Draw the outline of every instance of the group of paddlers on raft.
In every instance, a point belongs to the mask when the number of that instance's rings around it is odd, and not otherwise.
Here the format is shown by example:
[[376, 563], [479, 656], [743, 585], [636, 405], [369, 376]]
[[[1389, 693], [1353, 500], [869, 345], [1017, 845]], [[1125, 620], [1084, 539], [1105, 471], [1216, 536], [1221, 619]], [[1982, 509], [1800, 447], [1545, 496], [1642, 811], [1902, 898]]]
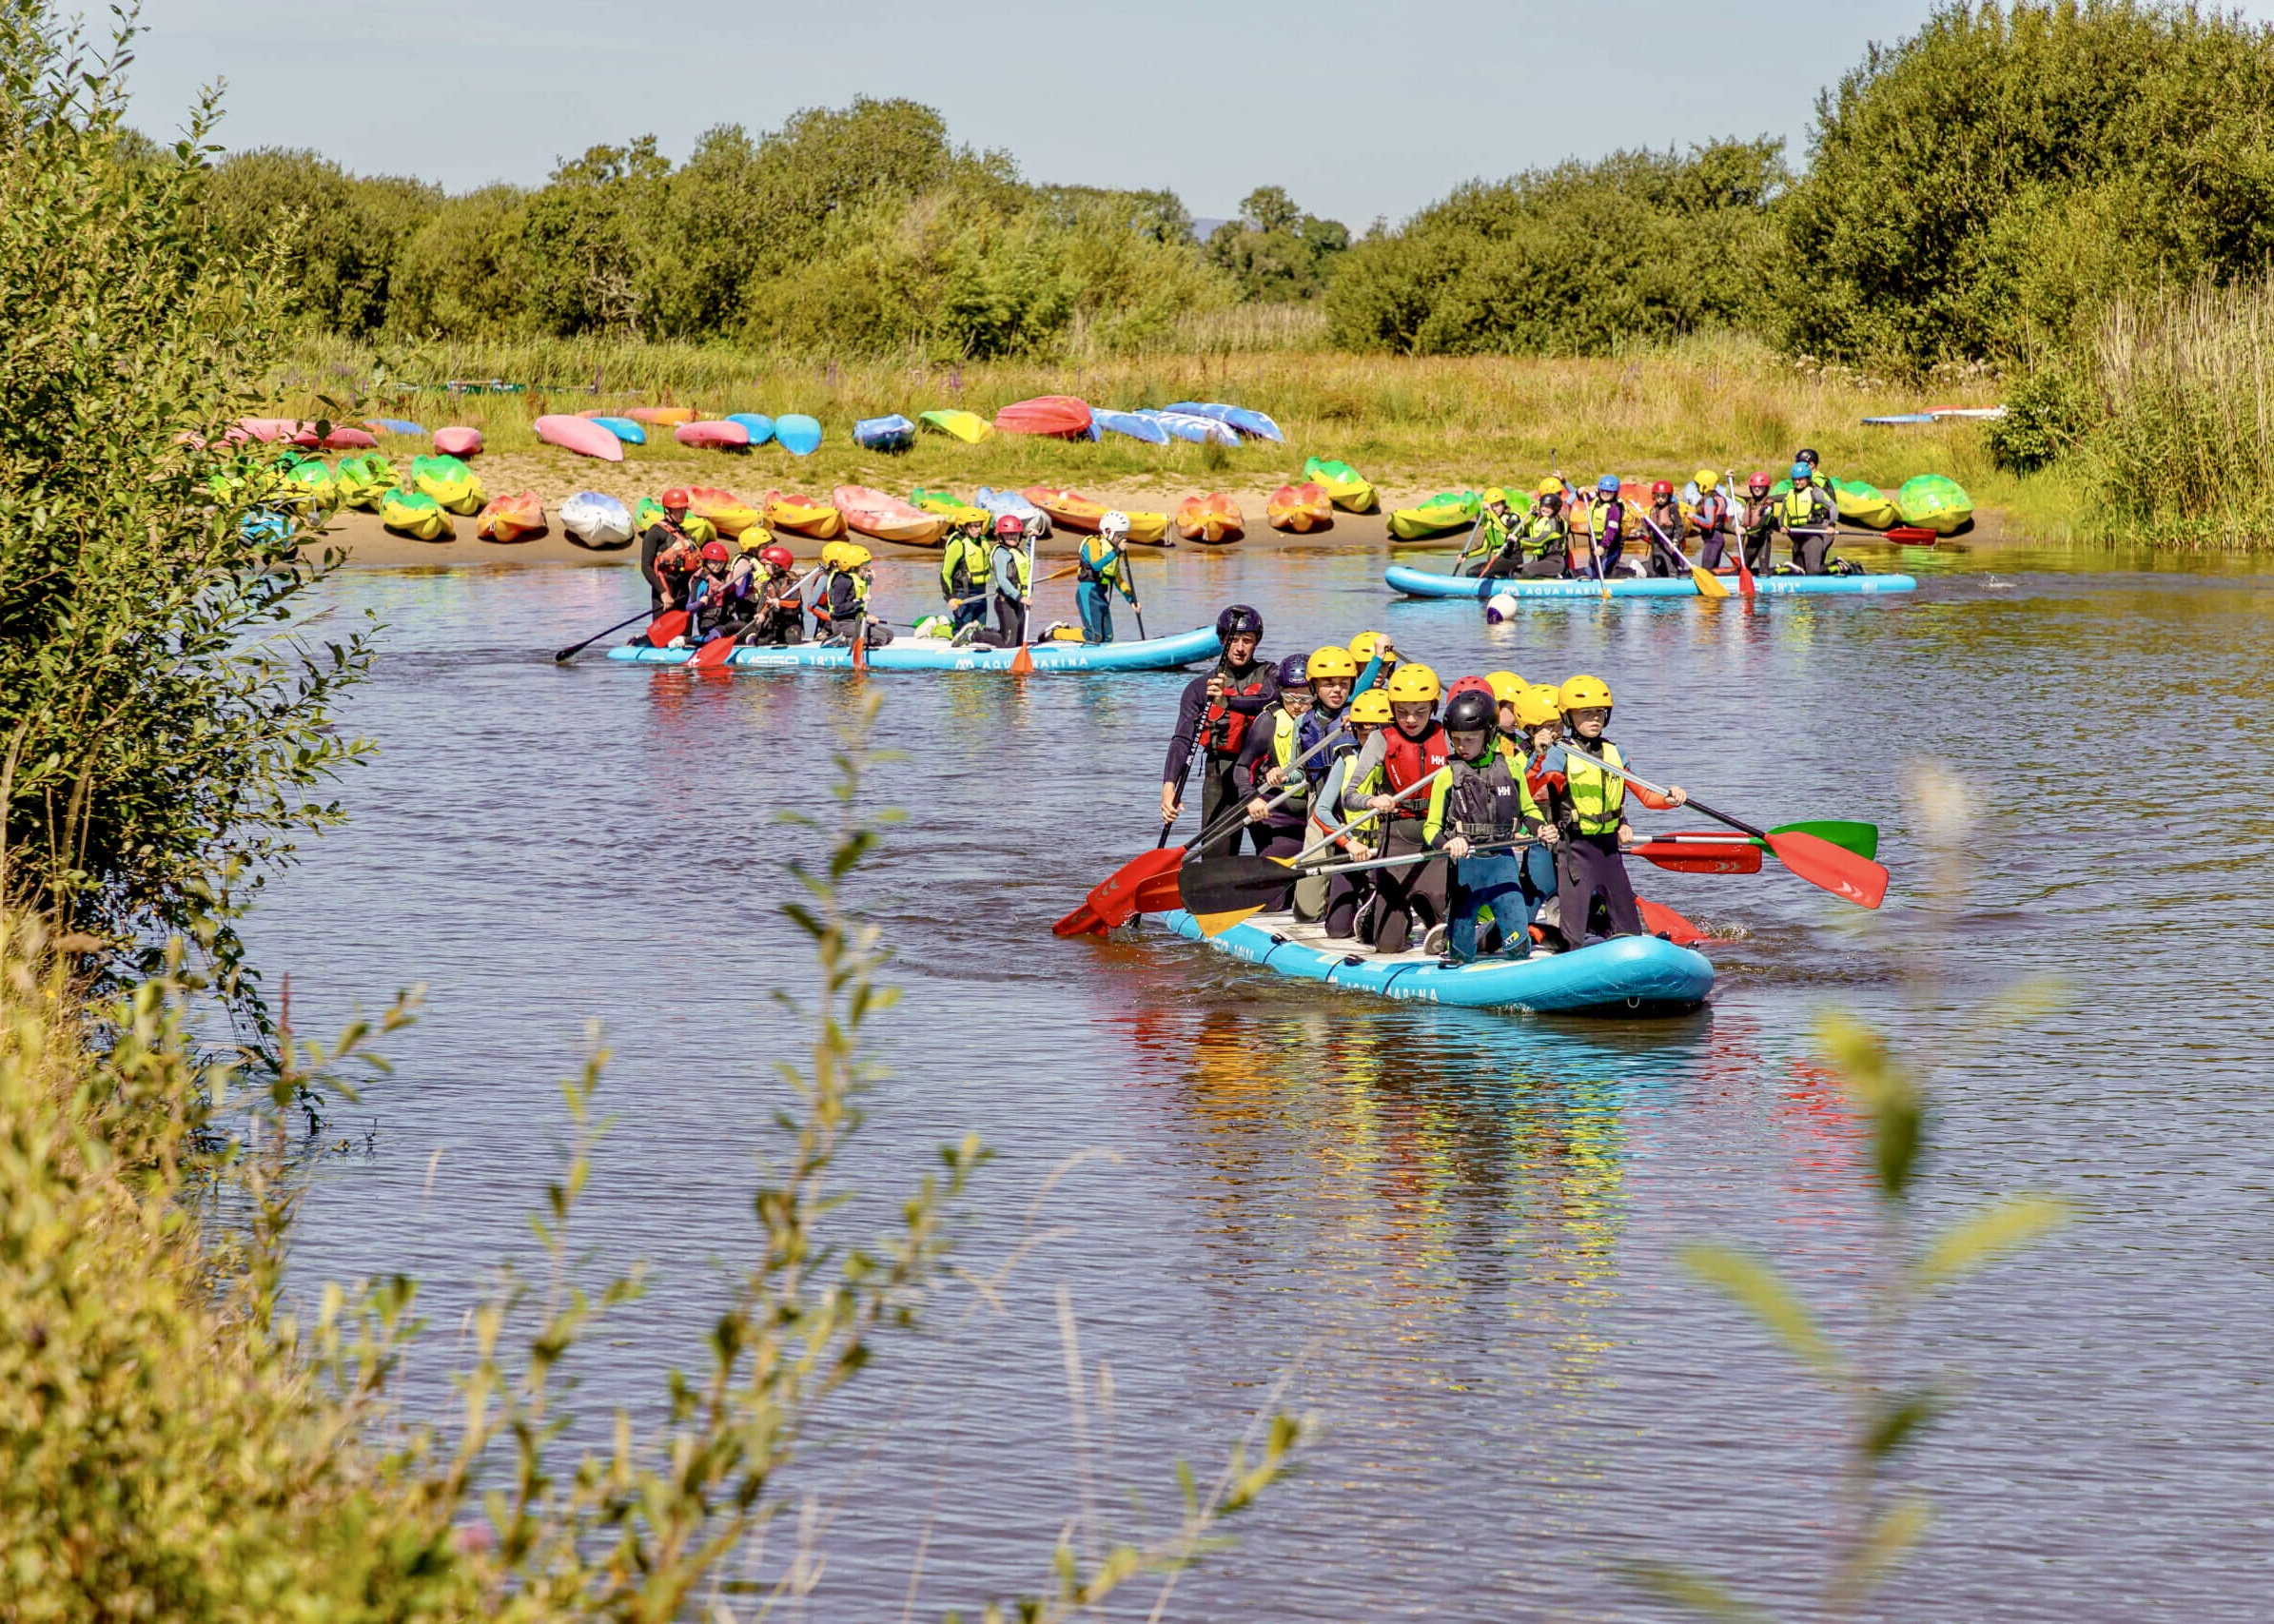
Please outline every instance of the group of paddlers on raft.
[[[1747, 569], [1771, 574], [1774, 539], [1780, 531], [1789, 539], [1790, 558], [1774, 571], [1813, 575], [1854, 573], [1855, 565], [1830, 558], [1838, 535], [1838, 507], [1813, 450], [1804, 448], [1794, 457], [1788, 492], [1778, 496], [1768, 472], [1752, 474], [1742, 501], [1721, 489], [1722, 476], [1699, 469], [1687, 507], [1670, 480], [1655, 482], [1647, 510], [1626, 500], [1617, 476], [1603, 475], [1593, 491], [1576, 492], [1558, 476], [1540, 480], [1528, 512], [1513, 512], [1504, 489], [1484, 491], [1482, 512], [1453, 571], [1461, 576], [1607, 578], [1617, 575], [1683, 577], [1693, 568], [1680, 540], [1691, 530], [1701, 539], [1700, 566], [1711, 572], [1735, 567], [1734, 549], [1741, 543]], [[1638, 520], [1643, 546], [1640, 558], [1626, 558], [1623, 550]]]
[[[1638, 838], [1624, 815], [1628, 793], [1660, 811], [1687, 801], [1678, 785], [1660, 795], [1622, 777], [1623, 755], [1605, 735], [1614, 697], [1601, 679], [1582, 674], [1552, 686], [1505, 671], [1444, 682], [1425, 664], [1402, 660], [1385, 635], [1372, 632], [1272, 664], [1258, 656], [1264, 622], [1255, 609], [1234, 604], [1216, 622], [1223, 651], [1216, 668], [1187, 684], [1166, 759], [1160, 805], [1165, 825], [1176, 821], [1190, 775], [1200, 773], [1203, 830], [1216, 830], [1198, 850], [1199, 862], [1237, 852], [1244, 834], [1262, 855], [1298, 862], [1281, 905], [1331, 938], [1368, 943], [1379, 955], [1407, 951], [1411, 942], [1460, 963], [1487, 953], [1527, 957], [1536, 940], [1577, 948], [1593, 929], [1605, 936], [1643, 933], [1622, 852]], [[1414, 862], [1350, 872], [1302, 874], [1302, 866], [1404, 856]]]

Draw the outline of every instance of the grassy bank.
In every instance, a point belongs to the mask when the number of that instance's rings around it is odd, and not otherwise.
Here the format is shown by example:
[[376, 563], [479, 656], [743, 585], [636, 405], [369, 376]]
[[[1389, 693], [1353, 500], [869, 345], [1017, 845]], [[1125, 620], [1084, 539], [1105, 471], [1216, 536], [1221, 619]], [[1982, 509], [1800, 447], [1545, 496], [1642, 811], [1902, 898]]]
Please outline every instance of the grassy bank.
[[[769, 446], [741, 457], [688, 453], [667, 440], [629, 451], [626, 475], [685, 478], [690, 466], [737, 489], [861, 482], [885, 486], [1054, 483], [1179, 492], [1277, 484], [1313, 454], [1349, 460], [1390, 496], [1538, 478], [1557, 467], [1574, 476], [1685, 477], [1699, 467], [1779, 469], [1802, 444], [1817, 447], [1833, 471], [1892, 489], [1917, 472], [1945, 472], [2035, 536], [2063, 536], [2070, 525], [2058, 481], [2021, 479], [1993, 468], [1973, 424], [1894, 430], [1862, 427], [1863, 416], [1995, 399], [1988, 387], [1926, 401], [1911, 388], [1797, 367], [1752, 342], [1727, 337], [1621, 359], [1421, 358], [1249, 350], [1054, 363], [815, 362], [709, 347], [540, 342], [504, 345], [448, 345], [393, 359], [382, 382], [373, 350], [330, 340], [304, 344], [279, 382], [278, 411], [313, 415], [327, 396], [361, 413], [401, 414], [432, 427], [456, 421], [482, 428], [492, 454], [537, 451], [529, 425], [538, 414], [603, 405], [690, 404], [706, 411], [802, 411], [821, 419], [828, 437], [820, 453], [803, 460]], [[1071, 393], [1104, 405], [1157, 405], [1183, 399], [1225, 400], [1264, 409], [1286, 430], [1287, 444], [1153, 447], [1114, 436], [1092, 445], [1001, 436], [973, 447], [925, 434], [912, 452], [886, 457], [859, 451], [848, 438], [854, 419], [949, 405], [988, 414], [1014, 400], [1044, 393]], [[402, 385], [458, 379], [528, 382], [527, 394], [452, 394]]]

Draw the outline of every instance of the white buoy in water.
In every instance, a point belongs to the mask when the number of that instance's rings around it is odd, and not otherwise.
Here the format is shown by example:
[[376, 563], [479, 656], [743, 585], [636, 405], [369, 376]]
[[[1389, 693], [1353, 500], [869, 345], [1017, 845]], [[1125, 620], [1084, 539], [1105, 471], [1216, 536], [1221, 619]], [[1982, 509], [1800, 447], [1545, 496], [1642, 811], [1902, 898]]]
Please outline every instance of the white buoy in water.
[[1497, 595], [1488, 601], [1486, 608], [1486, 617], [1489, 623], [1498, 624], [1513, 616], [1518, 610], [1518, 599], [1512, 595], [1504, 592]]

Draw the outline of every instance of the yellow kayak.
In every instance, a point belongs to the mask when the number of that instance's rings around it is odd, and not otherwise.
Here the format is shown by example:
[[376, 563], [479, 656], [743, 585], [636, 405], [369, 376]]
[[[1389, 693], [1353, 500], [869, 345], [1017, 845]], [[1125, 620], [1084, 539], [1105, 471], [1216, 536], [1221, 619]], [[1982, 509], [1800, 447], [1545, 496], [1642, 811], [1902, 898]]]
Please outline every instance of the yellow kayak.
[[968, 443], [975, 443], [992, 437], [995, 432], [993, 425], [986, 419], [970, 411], [940, 409], [919, 413], [918, 421], [923, 427]]
[[434, 497], [424, 492], [391, 490], [381, 500], [380, 511], [385, 529], [426, 541], [455, 539], [455, 531], [450, 518]]
[[1304, 480], [1318, 485], [1335, 506], [1353, 513], [1371, 513], [1379, 506], [1379, 500], [1375, 486], [1345, 462], [1311, 457], [1304, 466]]
[[1432, 539], [1474, 525], [1481, 510], [1481, 498], [1474, 492], [1444, 492], [1415, 507], [1393, 511], [1388, 525], [1392, 538], [1402, 540]]
[[843, 536], [847, 528], [844, 517], [837, 508], [812, 497], [777, 491], [767, 493], [763, 505], [766, 526], [773, 530], [786, 530], [818, 539], [833, 539]]
[[912, 494], [911, 504], [920, 510], [946, 518], [951, 525], [976, 523], [991, 528], [992, 517], [985, 508], [964, 502], [948, 490], [932, 491], [918, 487]]
[[721, 488], [695, 486], [689, 489], [690, 505], [689, 512], [709, 521], [719, 534], [735, 538], [759, 521], [759, 511], [730, 491]]
[[1900, 522], [1901, 518], [1894, 500], [1868, 483], [1834, 479], [1830, 481], [1839, 516], [1844, 520], [1875, 530], [1889, 529]]
[[486, 495], [480, 482], [463, 461], [453, 456], [415, 457], [412, 463], [413, 482], [417, 490], [432, 498], [443, 508], [454, 513], [469, 516], [477, 515], [484, 503]]

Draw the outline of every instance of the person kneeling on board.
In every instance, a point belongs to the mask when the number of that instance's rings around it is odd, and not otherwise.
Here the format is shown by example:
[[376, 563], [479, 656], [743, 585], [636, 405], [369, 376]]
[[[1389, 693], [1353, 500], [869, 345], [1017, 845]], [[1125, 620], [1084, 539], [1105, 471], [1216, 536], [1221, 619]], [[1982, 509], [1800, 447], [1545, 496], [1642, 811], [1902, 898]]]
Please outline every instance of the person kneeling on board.
[[1516, 551], [1522, 520], [1512, 513], [1505, 489], [1493, 487], [1484, 490], [1480, 514], [1451, 573], [1460, 577], [1481, 576], [1491, 573], [1494, 565]]
[[804, 610], [799, 592], [799, 579], [793, 556], [784, 546], [769, 542], [760, 546], [755, 557], [757, 570], [755, 579], [756, 609], [755, 619], [741, 638], [746, 644], [786, 646], [804, 641]]
[[1026, 543], [1027, 531], [1015, 514], [998, 517], [988, 574], [988, 588], [997, 624], [991, 630], [972, 622], [956, 631], [952, 640], [959, 645], [976, 644], [995, 648], [1017, 648], [1025, 643], [1028, 610], [1031, 581]]
[[1701, 543], [1700, 565], [1710, 571], [1718, 571], [1722, 566], [1733, 530], [1733, 510], [1729, 496], [1720, 490], [1720, 477], [1713, 470], [1699, 469], [1694, 477], [1697, 497], [1691, 520], [1699, 533]]
[[1689, 566], [1687, 558], [1679, 551], [1687, 522], [1672, 481], [1656, 480], [1652, 486], [1652, 501], [1644, 533], [1648, 541], [1645, 565], [1647, 575], [1658, 578], [1671, 578], [1678, 575], [1686, 577]]
[[1486, 949], [1523, 958], [1532, 950], [1528, 924], [1546, 888], [1525, 885], [1527, 851], [1509, 849], [1539, 821], [1539, 810], [1524, 786], [1523, 773], [1499, 734], [1493, 694], [1471, 687], [1453, 695], [1444, 708], [1443, 722], [1448, 741], [1450, 773], [1430, 792], [1423, 837], [1451, 857], [1445, 950], [1452, 962], [1467, 963], [1479, 956], [1480, 914], [1489, 913], [1498, 941]]
[[[1159, 806], [1164, 824], [1173, 824], [1181, 808], [1181, 787], [1196, 750], [1202, 775], [1201, 821], [1204, 829], [1215, 824], [1224, 811], [1240, 803], [1237, 767], [1249, 728], [1279, 695], [1275, 670], [1256, 657], [1264, 625], [1259, 613], [1250, 606], [1235, 604], [1222, 611], [1215, 625], [1223, 651], [1216, 666], [1205, 675], [1189, 680], [1181, 697], [1178, 721], [1168, 748]], [[1236, 854], [1248, 825], [1238, 821], [1197, 851], [1201, 858]], [[1258, 851], [1262, 849], [1261, 832], [1255, 832]]]
[[1526, 785], [1541, 815], [1539, 836], [1555, 848], [1558, 878], [1558, 929], [1571, 948], [1582, 946], [1600, 902], [1608, 937], [1643, 934], [1639, 912], [1624, 865], [1623, 851], [1638, 838], [1624, 814], [1627, 791], [1655, 811], [1684, 805], [1688, 795], [1677, 784], [1663, 798], [1586, 759], [1590, 755], [1614, 768], [1625, 765], [1619, 750], [1604, 734], [1614, 705], [1613, 694], [1599, 678], [1583, 675], [1569, 678], [1558, 691], [1558, 704], [1571, 737], [1539, 751], [1526, 765]]
[[1114, 641], [1110, 599], [1111, 591], [1118, 589], [1136, 614], [1141, 614], [1130, 577], [1126, 546], [1130, 522], [1125, 512], [1112, 510], [1103, 514], [1098, 534], [1084, 539], [1077, 552], [1076, 598], [1086, 642], [1101, 644]]
[[952, 633], [985, 621], [988, 610], [990, 548], [983, 520], [973, 519], [953, 525], [944, 544], [940, 575], [942, 590], [951, 616]]
[[[1378, 791], [1366, 798], [1362, 807], [1387, 818], [1381, 854], [1386, 856], [1413, 855], [1429, 850], [1424, 829], [1427, 803], [1421, 793], [1404, 794], [1447, 765], [1449, 747], [1444, 729], [1436, 722], [1435, 708], [1442, 688], [1433, 669], [1414, 661], [1401, 666], [1382, 690], [1391, 706], [1393, 725], [1381, 731], [1368, 747], [1380, 744], [1382, 766]], [[1375, 871], [1374, 948], [1378, 955], [1404, 952], [1418, 918], [1426, 938], [1428, 927], [1444, 923], [1446, 869], [1441, 859], [1430, 859]]]
[[827, 641], [851, 647], [857, 637], [872, 649], [891, 642], [892, 634], [888, 626], [871, 616], [869, 604], [872, 579], [872, 559], [867, 548], [852, 543], [840, 543], [834, 563], [827, 578], [825, 590], [830, 634]]
[[1768, 574], [1772, 563], [1772, 551], [1778, 521], [1778, 503], [1773, 496], [1773, 479], [1766, 471], [1758, 471], [1750, 476], [1747, 486], [1748, 498], [1738, 514], [1737, 520], [1745, 564], [1755, 574]]
[[[1328, 862], [1362, 861], [1375, 856], [1381, 820], [1366, 811], [1371, 796], [1381, 790], [1383, 758], [1378, 734], [1392, 724], [1393, 714], [1386, 694], [1377, 687], [1353, 697], [1344, 717], [1347, 735], [1328, 752], [1327, 768], [1315, 795], [1309, 843], [1326, 842], [1321, 855]], [[1354, 874], [1307, 875], [1298, 885], [1296, 908], [1302, 917], [1306, 900], [1321, 894], [1325, 933], [1331, 938], [1347, 941], [1357, 935], [1360, 910], [1372, 898], [1375, 870]], [[1352, 827], [1339, 834], [1332, 832], [1346, 820]], [[1305, 889], [1323, 883], [1323, 894]]]
[[748, 617], [737, 617], [738, 605], [732, 594], [732, 552], [722, 541], [713, 540], [700, 547], [696, 570], [688, 582], [682, 599], [689, 617], [686, 633], [671, 641], [673, 647], [698, 646], [719, 636], [730, 636], [737, 633]]
[[1479, 573], [1487, 577], [1521, 577], [1531, 578], [1560, 577], [1567, 573], [1571, 541], [1569, 522], [1564, 510], [1564, 488], [1560, 480], [1552, 478], [1540, 481], [1532, 509], [1497, 555]]
[[1791, 470], [1792, 487], [1781, 505], [1777, 519], [1787, 536], [1792, 554], [1791, 569], [1806, 575], [1831, 574], [1829, 556], [1837, 538], [1837, 508], [1831, 495], [1815, 483], [1811, 463], [1796, 460]]
[[[1236, 768], [1236, 776], [1245, 783], [1250, 798], [1247, 809], [1251, 837], [1261, 842], [1261, 855], [1289, 860], [1304, 850], [1314, 762], [1294, 765], [1305, 748], [1301, 740], [1315, 701], [1308, 680], [1306, 655], [1289, 655], [1279, 667], [1277, 695], [1247, 729]], [[1290, 871], [1288, 890], [1278, 906], [1291, 909], [1296, 880]]]
[[[1349, 743], [1347, 714], [1361, 667], [1348, 648], [1330, 644], [1316, 650], [1303, 664], [1301, 677], [1312, 699], [1307, 714], [1302, 717], [1294, 741], [1294, 754], [1304, 760], [1311, 792], [1303, 805], [1306, 815], [1306, 840], [1324, 833], [1333, 824], [1319, 824], [1311, 814], [1313, 805], [1324, 804], [1330, 814], [1340, 796], [1321, 802], [1338, 749]], [[1299, 880], [1293, 893], [1293, 909], [1299, 920], [1317, 922], [1327, 907], [1328, 880], [1315, 873]], [[1370, 656], [1367, 669], [1379, 672], [1379, 656]], [[1324, 743], [1339, 733], [1342, 736], [1339, 746]], [[1283, 698], [1288, 686], [1283, 667]]]

